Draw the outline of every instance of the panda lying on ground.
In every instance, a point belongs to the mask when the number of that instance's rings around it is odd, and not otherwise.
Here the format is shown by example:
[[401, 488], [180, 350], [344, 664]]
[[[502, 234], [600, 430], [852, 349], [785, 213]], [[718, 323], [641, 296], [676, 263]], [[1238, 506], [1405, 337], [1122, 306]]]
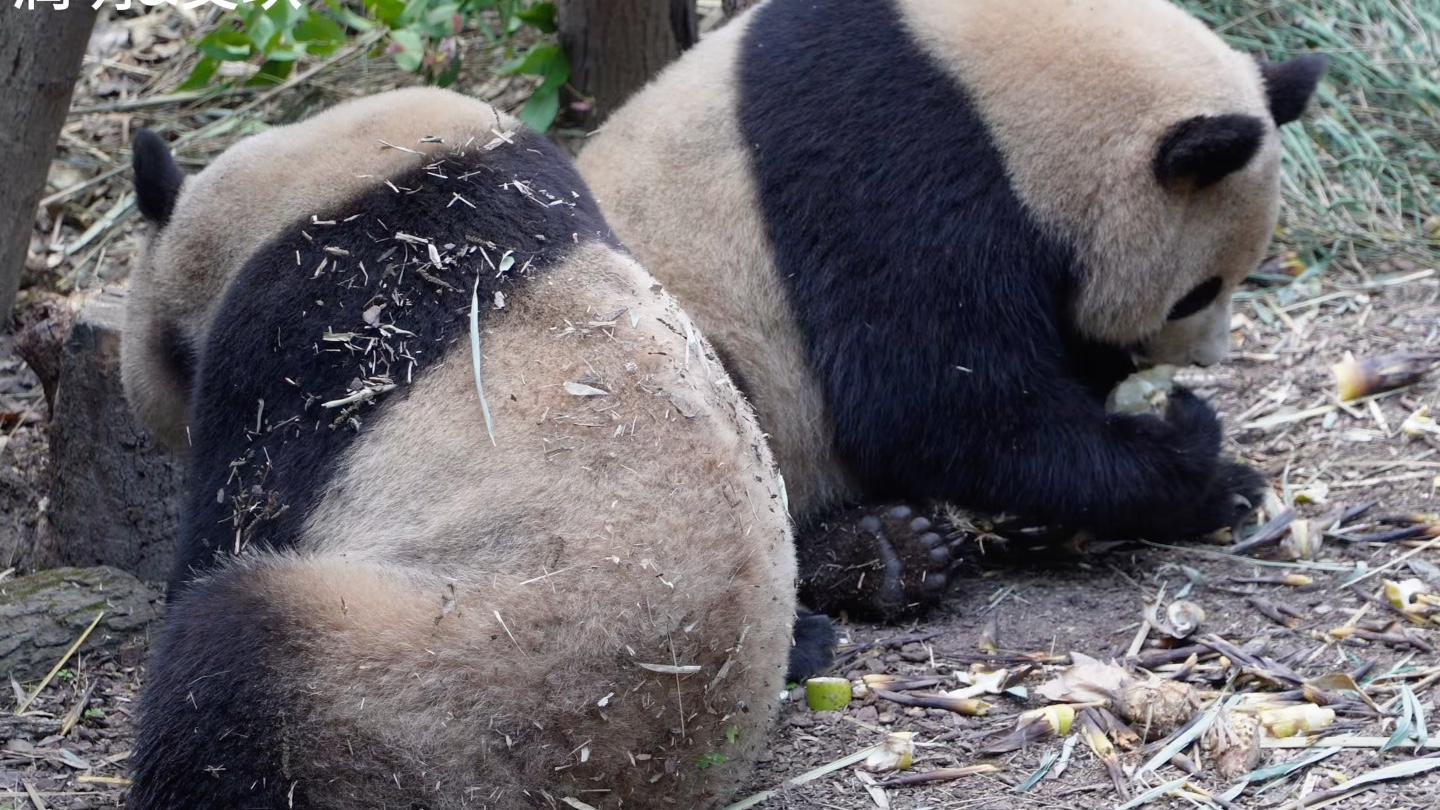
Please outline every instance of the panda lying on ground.
[[[139, 208], [158, 228], [134, 276], [122, 364], [128, 399], [143, 421], [189, 457], [189, 493], [170, 607], [145, 682], [129, 806], [138, 810], [213, 808], [430, 808], [551, 806], [570, 796], [596, 807], [706, 807], [725, 798], [748, 771], [775, 709], [791, 651], [795, 568], [781, 486], [754, 417], [686, 315], [614, 241], [577, 173], [545, 139], [474, 100], [438, 90], [406, 90], [366, 98], [239, 142], [200, 174], [186, 178], [156, 135], [142, 132], [134, 147]], [[829, 624], [810, 620], [795, 659], [802, 669], [826, 665]]]
[[[756, 409], [785, 478], [800, 537], [801, 575], [809, 578], [834, 536], [819, 527], [841, 504], [936, 500], [1113, 537], [1188, 538], [1239, 522], [1265, 484], [1259, 472], [1221, 457], [1222, 426], [1208, 404], [1182, 390], [1162, 417], [1107, 414], [1104, 394], [1133, 369], [1132, 354], [1167, 363], [1215, 363], [1227, 348], [1231, 293], [1261, 259], [1277, 220], [1281, 126], [1300, 116], [1324, 68], [1320, 56], [1271, 64], [1240, 54], [1167, 0], [828, 0], [768, 0], [700, 43], [611, 117], [578, 161], [618, 234], [695, 317]], [[943, 593], [950, 553], [930, 522], [903, 507], [864, 521], [884, 570], [861, 605], [890, 615]]]

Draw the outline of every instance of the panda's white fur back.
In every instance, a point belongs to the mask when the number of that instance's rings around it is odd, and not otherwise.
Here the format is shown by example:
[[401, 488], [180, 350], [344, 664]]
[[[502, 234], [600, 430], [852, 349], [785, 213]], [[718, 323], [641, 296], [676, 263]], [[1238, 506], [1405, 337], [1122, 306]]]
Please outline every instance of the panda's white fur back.
[[[747, 11], [688, 51], [681, 62], [664, 71], [642, 95], [613, 114], [576, 160], [622, 240], [632, 234], [633, 248], [649, 267], [661, 268], [667, 289], [682, 301], [692, 301], [700, 308], [693, 311], [714, 343], [726, 347], [726, 365], [738, 379], [749, 382], [746, 393], [759, 414], [765, 414], [765, 427], [797, 515], [812, 511], [811, 504], [833, 504], [855, 490], [836, 454], [820, 385], [808, 369], [801, 336], [789, 308], [787, 292], [779, 281], [749, 163], [734, 111], [740, 103], [736, 59], [753, 12]], [[728, 268], [722, 277], [701, 268]]]
[[[589, 193], [549, 146], [482, 104], [447, 92], [414, 90], [366, 98], [241, 144], [186, 184], [136, 276], [125, 380], [138, 412], [159, 432], [192, 437], [191, 464], [214, 467], [231, 452], [239, 488], [220, 470], [223, 526], [206, 515], [217, 498], [202, 469], [192, 472], [187, 564], [146, 680], [132, 808], [249, 806], [518, 807], [571, 796], [597, 807], [708, 806], [725, 798], [747, 772], [773, 713], [789, 656], [795, 570], [788, 523], [771, 456], [748, 408], [685, 313], [640, 266], [594, 233], [567, 231], [566, 204], [585, 211]], [[198, 414], [163, 400], [166, 384], [145, 385], [174, 359], [145, 337], [180, 333], [196, 352]], [[429, 183], [471, 197], [426, 213], [403, 238], [373, 214], [376, 199], [398, 212]], [[481, 280], [483, 383], [494, 435], [481, 410], [465, 318], [475, 277]], [[489, 222], [497, 231], [471, 234], [455, 223], [503, 193], [521, 201], [515, 221]], [[241, 286], [262, 273], [331, 291], [312, 300], [273, 284], [274, 298], [258, 301]], [[254, 355], [222, 356], [260, 317], [310, 335], [259, 335]], [[215, 379], [234, 387], [248, 417], [214, 425]], [[521, 250], [502, 274], [509, 223], [518, 239], [544, 230], [531, 267]], [[416, 322], [419, 295], [448, 326]], [[267, 401], [252, 401], [247, 385], [278, 381]], [[274, 210], [231, 221], [273, 198]], [[232, 537], [249, 550], [226, 562]], [[359, 386], [344, 384], [353, 361]], [[349, 224], [350, 242], [331, 239]]]

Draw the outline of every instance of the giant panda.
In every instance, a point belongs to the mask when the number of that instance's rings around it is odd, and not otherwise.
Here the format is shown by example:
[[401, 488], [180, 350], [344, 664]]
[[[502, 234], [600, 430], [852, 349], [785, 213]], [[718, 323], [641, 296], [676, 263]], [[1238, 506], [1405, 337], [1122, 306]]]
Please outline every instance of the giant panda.
[[751, 412], [686, 314], [614, 240], [572, 164], [542, 137], [477, 101], [445, 91], [413, 89], [367, 97], [240, 141], [194, 177], [180, 172], [159, 136], [142, 132], [133, 149], [139, 208], [157, 228], [133, 275], [121, 361], [127, 398], [144, 424], [187, 452], [188, 490], [171, 602], [145, 679], [130, 808], [453, 808], [713, 806], [745, 776], [776, 708], [791, 651], [795, 566], [781, 483]]
[[[793, 515], [799, 524], [802, 577], [820, 525], [839, 505], [936, 500], [1103, 536], [1169, 540], [1206, 534], [1241, 519], [1264, 487], [1259, 472], [1221, 457], [1222, 426], [1206, 402], [1181, 390], [1161, 417], [1107, 414], [1104, 393], [1134, 369], [1133, 361], [1213, 364], [1227, 349], [1231, 293], [1261, 259], [1279, 215], [1280, 127], [1300, 116], [1324, 68], [1321, 56], [1268, 64], [1236, 51], [1167, 0], [767, 0], [701, 42], [616, 112], [587, 143], [577, 162], [619, 237], [692, 313], [755, 406], [786, 480]], [[903, 505], [862, 518], [861, 534], [877, 535], [891, 603], [942, 593], [949, 549], [928, 519]], [[918, 568], [899, 583], [907, 552]]]

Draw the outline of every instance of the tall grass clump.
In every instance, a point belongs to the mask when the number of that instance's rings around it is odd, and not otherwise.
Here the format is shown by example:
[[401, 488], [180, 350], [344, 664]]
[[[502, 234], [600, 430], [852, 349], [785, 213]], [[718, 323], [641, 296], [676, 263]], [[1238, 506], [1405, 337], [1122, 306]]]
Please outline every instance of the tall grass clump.
[[1440, 266], [1440, 3], [1403, 0], [1177, 0], [1238, 48], [1278, 61], [1306, 50], [1325, 54], [1329, 60], [1327, 74], [1303, 122], [1283, 129], [1286, 157], [1283, 185], [1285, 208], [1277, 241], [1304, 254], [1315, 271], [1334, 263], [1363, 272], [1376, 260], [1403, 258], [1430, 268]]

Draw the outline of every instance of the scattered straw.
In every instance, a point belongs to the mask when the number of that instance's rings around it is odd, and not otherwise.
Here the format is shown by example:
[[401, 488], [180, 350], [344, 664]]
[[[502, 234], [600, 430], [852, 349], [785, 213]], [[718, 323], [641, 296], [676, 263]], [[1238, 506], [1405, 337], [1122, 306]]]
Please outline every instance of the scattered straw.
[[23, 780], [22, 783], [23, 788], [30, 801], [34, 803], [36, 810], [48, 810], [48, 806], [43, 800], [40, 794], [28, 780]]
[[865, 760], [872, 754], [883, 750], [884, 745], [874, 745], [805, 773], [784, 782], [775, 788], [760, 792], [727, 806], [722, 810], [746, 810], [778, 795], [783, 788], [802, 785]]
[[1281, 806], [1278, 810], [1298, 810], [1316, 808], [1343, 798], [1347, 798], [1368, 789], [1377, 783], [1393, 779], [1409, 777], [1425, 773], [1440, 767], [1440, 756], [1431, 756], [1398, 763], [1377, 769], [1344, 782], [1335, 788], [1309, 793], [1294, 801]]
[[479, 279], [478, 274], [472, 292], [471, 310], [469, 315], [470, 337], [473, 367], [477, 391], [487, 431], [492, 442], [492, 446], [496, 446], [496, 442], [491, 414], [486, 399], [482, 382], [478, 287]]
[[1421, 544], [1384, 564], [1379, 566], [1360, 576], [1336, 584], [1335, 587], [1350, 586], [1394, 567], [1425, 551], [1440, 545], [1440, 537], [1436, 537]]
[[19, 716], [24, 713], [71, 657], [86, 640], [105, 614], [103, 610], [98, 612], [93, 620], [56, 663], [35, 688], [15, 710], [15, 715]]

